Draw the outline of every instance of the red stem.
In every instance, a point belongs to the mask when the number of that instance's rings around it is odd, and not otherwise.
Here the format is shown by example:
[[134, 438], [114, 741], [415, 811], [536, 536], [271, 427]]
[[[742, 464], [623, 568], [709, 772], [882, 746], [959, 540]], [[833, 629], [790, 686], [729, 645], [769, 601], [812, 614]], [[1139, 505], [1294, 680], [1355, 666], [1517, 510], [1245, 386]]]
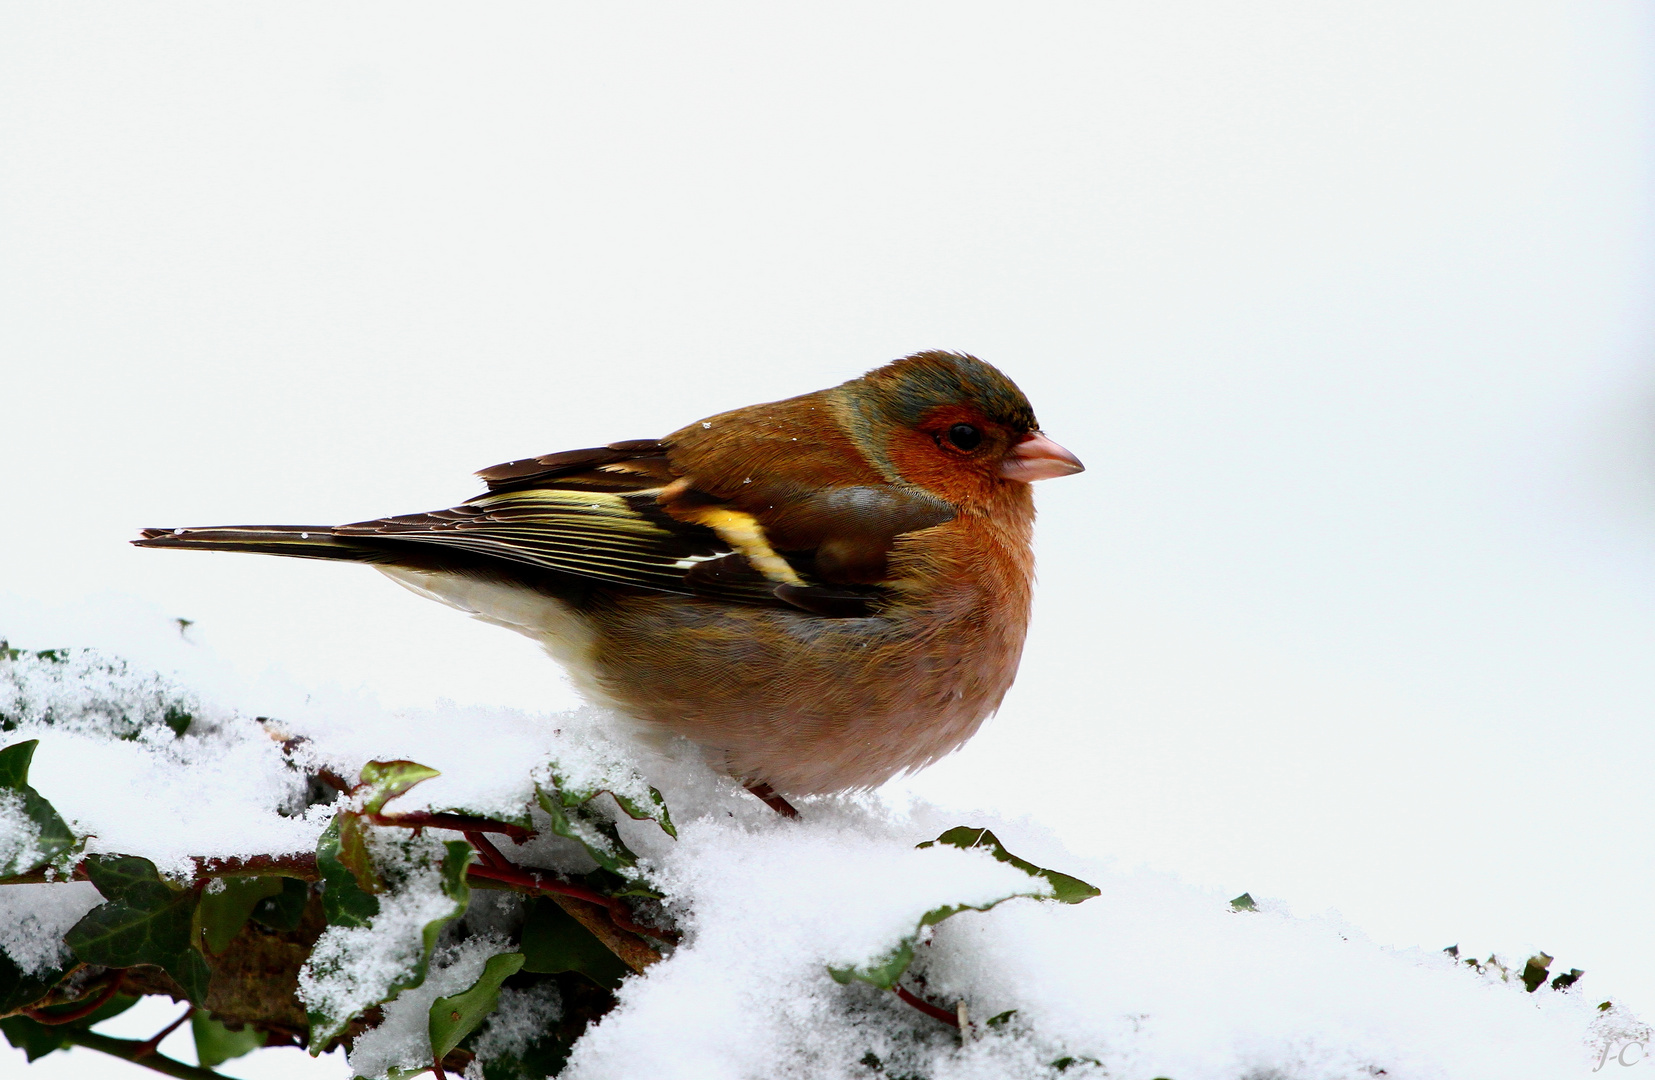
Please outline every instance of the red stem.
[[958, 1015], [932, 1005], [898, 985], [892, 988], [900, 999], [914, 1008], [931, 1017], [956, 1028], [960, 1027]]
[[52, 1026], [67, 1024], [82, 1019], [95, 1012], [115, 996], [124, 981], [125, 969], [119, 969], [109, 983], [94, 999], [67, 1013], [53, 1014], [33, 1009], [22, 1009], [24, 1015], [41, 1024]]
[[605, 907], [616, 926], [637, 935], [669, 941], [676, 941], [677, 935], [671, 932], [640, 925], [633, 921], [625, 904], [620, 899], [606, 896], [593, 890], [552, 879], [543, 879], [508, 864], [502, 868], [473, 865], [468, 868], [470, 874], [477, 877], [513, 885], [523, 888], [565, 895]]
[[490, 866], [471, 865], [467, 870], [474, 876], [517, 886], [522, 888], [565, 895], [608, 907], [614, 900], [590, 889], [552, 879], [543, 879], [520, 868], [498, 868]]
[[440, 828], [463, 832], [497, 833], [509, 836], [515, 841], [523, 841], [534, 835], [532, 831], [521, 826], [480, 818], [440, 813], [413, 812], [402, 814], [388, 814], [382, 813], [369, 815], [369, 820], [378, 825], [417, 828]]

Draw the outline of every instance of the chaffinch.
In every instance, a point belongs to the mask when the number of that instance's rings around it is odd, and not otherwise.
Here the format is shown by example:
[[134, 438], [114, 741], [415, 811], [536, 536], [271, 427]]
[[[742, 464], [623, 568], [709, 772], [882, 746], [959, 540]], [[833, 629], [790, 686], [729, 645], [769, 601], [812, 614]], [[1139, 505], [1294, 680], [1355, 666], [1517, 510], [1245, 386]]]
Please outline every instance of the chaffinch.
[[1028, 623], [1033, 571], [1031, 481], [1083, 471], [1078, 459], [1041, 433], [1026, 397], [1000, 370], [971, 356], [931, 350], [898, 360], [834, 388], [714, 415], [666, 436], [507, 462], [479, 472], [489, 490], [455, 508], [341, 525], [144, 530], [139, 546], [224, 550], [366, 562], [421, 595], [532, 637], [566, 666], [580, 691], [598, 703], [704, 745], [726, 771], [785, 813], [784, 796], [870, 787], [959, 748], [997, 707], [1014, 679]]

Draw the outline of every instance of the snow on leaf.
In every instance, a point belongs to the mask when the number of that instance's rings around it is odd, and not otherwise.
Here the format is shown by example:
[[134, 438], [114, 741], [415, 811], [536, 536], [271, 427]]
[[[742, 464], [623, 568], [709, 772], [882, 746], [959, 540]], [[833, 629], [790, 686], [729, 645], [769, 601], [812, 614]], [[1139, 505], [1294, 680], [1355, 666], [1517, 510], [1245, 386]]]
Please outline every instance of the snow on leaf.
[[29, 767], [39, 740], [29, 740], [0, 749], [0, 878], [28, 873], [46, 866], [64, 862], [77, 849], [79, 841], [52, 805], [27, 783]]
[[996, 860], [1013, 866], [1031, 876], [1045, 879], [1053, 889], [1050, 898], [1065, 903], [1078, 903], [1099, 895], [1099, 889], [1077, 878], [1055, 871], [1039, 867], [1009, 853], [991, 830], [961, 826], [947, 831], [934, 840], [915, 845], [923, 850], [939, 843], [965, 849], [980, 848], [989, 850]]
[[941, 834], [937, 839], [916, 845], [920, 850], [940, 844], [966, 849], [984, 848], [998, 861], [1009, 864], [1040, 882], [1039, 886], [1011, 892], [985, 903], [942, 905], [925, 912], [918, 921], [914, 933], [905, 936], [888, 952], [866, 964], [844, 968], [828, 967], [830, 976], [840, 984], [862, 981], [883, 989], [892, 989], [906, 972], [914, 959], [914, 949], [923, 931], [963, 911], [987, 911], [1008, 900], [1016, 898], [1050, 899], [1073, 904], [1099, 895], [1100, 890], [1079, 879], [1036, 866], [1011, 854], [988, 829], [957, 827]]
[[0, 951], [0, 1016], [29, 1005], [44, 996], [65, 974], [65, 969], [58, 967], [49, 967], [39, 971], [25, 972], [10, 956]]
[[520, 951], [496, 954], [488, 960], [482, 973], [473, 985], [458, 994], [436, 999], [429, 1010], [429, 1033], [434, 1058], [440, 1061], [493, 1012], [498, 1004], [501, 985], [505, 979], [523, 969], [525, 957]]
[[[386, 891], [377, 897], [361, 892], [349, 894], [355, 880], [334, 857], [331, 867], [321, 866], [327, 887], [322, 900], [337, 886], [348, 899], [336, 900], [329, 923], [300, 974], [299, 999], [306, 1005], [311, 1026], [309, 1049], [313, 1055], [321, 1053], [363, 1011], [422, 983], [441, 928], [466, 911], [470, 894], [465, 875], [472, 849], [463, 841], [440, 842], [429, 837], [408, 835], [403, 829], [371, 828], [367, 841], [376, 871], [386, 880]], [[371, 913], [362, 901], [373, 902]]]

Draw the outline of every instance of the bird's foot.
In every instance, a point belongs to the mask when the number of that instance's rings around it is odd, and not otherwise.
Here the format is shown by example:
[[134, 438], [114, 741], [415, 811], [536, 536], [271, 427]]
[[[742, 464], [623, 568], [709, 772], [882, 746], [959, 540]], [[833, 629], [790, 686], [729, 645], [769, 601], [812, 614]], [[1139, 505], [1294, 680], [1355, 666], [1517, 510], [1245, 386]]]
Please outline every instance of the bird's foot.
[[778, 813], [787, 818], [798, 818], [798, 811], [781, 796], [767, 783], [759, 781], [747, 783], [744, 789], [765, 803]]

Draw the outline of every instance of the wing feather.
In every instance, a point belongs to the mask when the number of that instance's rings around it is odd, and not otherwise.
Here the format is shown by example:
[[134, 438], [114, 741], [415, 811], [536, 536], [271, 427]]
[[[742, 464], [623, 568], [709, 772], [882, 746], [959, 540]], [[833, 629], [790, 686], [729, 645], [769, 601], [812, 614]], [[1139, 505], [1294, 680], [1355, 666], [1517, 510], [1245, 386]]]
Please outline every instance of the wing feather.
[[731, 556], [732, 550], [711, 528], [674, 520], [655, 507], [653, 494], [601, 492], [542, 487], [489, 493], [449, 510], [364, 521], [333, 529], [341, 537], [373, 537], [436, 545], [546, 570], [633, 587], [686, 595], [702, 595], [746, 603], [784, 604], [774, 593], [774, 584], [761, 577], [689, 575], [698, 565]]

